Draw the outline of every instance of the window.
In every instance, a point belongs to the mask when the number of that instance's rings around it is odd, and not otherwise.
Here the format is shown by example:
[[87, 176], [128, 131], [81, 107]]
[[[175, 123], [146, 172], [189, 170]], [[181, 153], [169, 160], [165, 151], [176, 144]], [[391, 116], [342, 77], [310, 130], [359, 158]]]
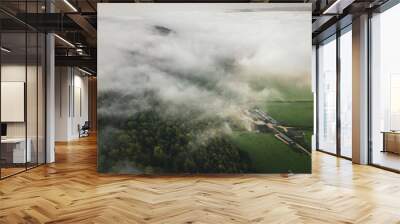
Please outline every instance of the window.
[[340, 39], [340, 154], [345, 157], [352, 158], [352, 38], [351, 25], [349, 27], [343, 30]]
[[400, 20], [400, 3], [384, 12], [373, 16], [371, 20], [372, 44], [371, 54], [372, 59], [371, 88], [371, 111], [370, 115], [371, 123], [371, 135], [372, 145], [370, 154], [372, 163], [381, 166], [396, 170], [400, 170], [400, 82], [400, 65], [399, 61], [400, 43], [400, 31], [397, 24]]
[[[15, 22], [10, 26], [6, 23], [0, 23], [0, 43], [1, 49], [0, 66], [1, 98], [0, 96], [1, 128], [0, 161], [0, 178], [4, 178], [37, 166], [41, 164], [45, 163], [45, 59], [45, 35], [42, 33], [19, 22]], [[36, 1], [32, 2], [18, 2], [18, 13], [38, 13], [42, 11], [41, 5], [45, 5], [43, 1]], [[10, 22], [14, 22], [14, 19], [5, 14], [0, 13], [0, 17]], [[1, 2], [0, 6], [11, 4], [12, 6], [16, 2]]]
[[334, 36], [326, 42], [319, 45], [318, 52], [318, 125], [318, 149], [321, 150], [332, 153], [336, 153], [336, 90], [336, 75], [336, 36]]

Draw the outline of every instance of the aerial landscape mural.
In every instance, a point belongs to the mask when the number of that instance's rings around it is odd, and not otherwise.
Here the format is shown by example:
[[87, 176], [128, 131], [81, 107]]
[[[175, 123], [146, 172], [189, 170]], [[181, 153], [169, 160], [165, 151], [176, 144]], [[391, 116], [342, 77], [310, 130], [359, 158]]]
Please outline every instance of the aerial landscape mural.
[[211, 173], [311, 173], [311, 141], [313, 130], [313, 95], [311, 88], [311, 14], [309, 4], [253, 4], [99, 4], [98, 25], [98, 171], [106, 173], [160, 174]]

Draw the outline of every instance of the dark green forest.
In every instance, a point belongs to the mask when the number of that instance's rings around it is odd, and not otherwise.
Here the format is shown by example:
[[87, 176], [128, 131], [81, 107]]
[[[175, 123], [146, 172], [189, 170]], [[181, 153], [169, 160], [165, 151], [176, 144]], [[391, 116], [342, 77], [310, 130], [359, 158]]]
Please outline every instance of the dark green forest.
[[[201, 112], [186, 108], [180, 108], [181, 113], [172, 114], [165, 113], [165, 107], [154, 99], [151, 94], [146, 94], [147, 102], [151, 102], [151, 109], [144, 109], [127, 116], [103, 115], [99, 116], [99, 126], [102, 127], [99, 133], [99, 160], [98, 166], [100, 172], [114, 172], [113, 167], [117, 166], [119, 162], [126, 161], [140, 173], [250, 173], [250, 160], [247, 153], [239, 149], [228, 135], [220, 131], [214, 131], [221, 127], [222, 119], [214, 117], [195, 116]], [[138, 96], [119, 96], [115, 93], [102, 93], [98, 102], [102, 105], [112, 104], [116, 99], [122, 100]]]

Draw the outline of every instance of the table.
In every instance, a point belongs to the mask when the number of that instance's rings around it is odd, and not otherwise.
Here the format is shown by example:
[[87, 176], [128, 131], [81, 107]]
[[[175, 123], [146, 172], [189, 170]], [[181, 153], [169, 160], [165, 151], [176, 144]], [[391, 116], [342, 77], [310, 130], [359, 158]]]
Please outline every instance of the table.
[[[8, 163], [19, 164], [29, 162], [31, 162], [31, 147], [32, 143], [30, 138], [26, 139], [24, 138], [4, 138], [6, 139], [1, 139], [1, 147], [2, 152], [1, 153], [2, 159], [3, 159]], [[27, 145], [26, 150], [25, 149], [25, 145]], [[27, 142], [28, 144], [25, 143]]]
[[389, 152], [393, 153], [400, 154], [400, 131], [385, 131], [380, 133], [383, 133], [383, 151], [381, 152]]

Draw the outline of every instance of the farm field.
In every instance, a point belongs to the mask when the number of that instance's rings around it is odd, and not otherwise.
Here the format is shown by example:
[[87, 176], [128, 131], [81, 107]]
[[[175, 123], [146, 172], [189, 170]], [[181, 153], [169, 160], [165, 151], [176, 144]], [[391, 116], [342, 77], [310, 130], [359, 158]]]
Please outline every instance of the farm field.
[[313, 122], [313, 101], [281, 101], [283, 102], [278, 101], [269, 102], [265, 103], [262, 109], [267, 112], [275, 119], [284, 125], [295, 127], [308, 128], [312, 128]]
[[311, 169], [311, 157], [305, 153], [301, 152], [297, 152], [282, 142], [276, 139], [272, 133], [239, 132], [234, 132], [232, 136], [234, 142], [238, 145], [240, 149], [248, 153], [251, 160], [252, 168], [255, 173], [284, 173], [288, 172], [301, 173], [308, 173]]

